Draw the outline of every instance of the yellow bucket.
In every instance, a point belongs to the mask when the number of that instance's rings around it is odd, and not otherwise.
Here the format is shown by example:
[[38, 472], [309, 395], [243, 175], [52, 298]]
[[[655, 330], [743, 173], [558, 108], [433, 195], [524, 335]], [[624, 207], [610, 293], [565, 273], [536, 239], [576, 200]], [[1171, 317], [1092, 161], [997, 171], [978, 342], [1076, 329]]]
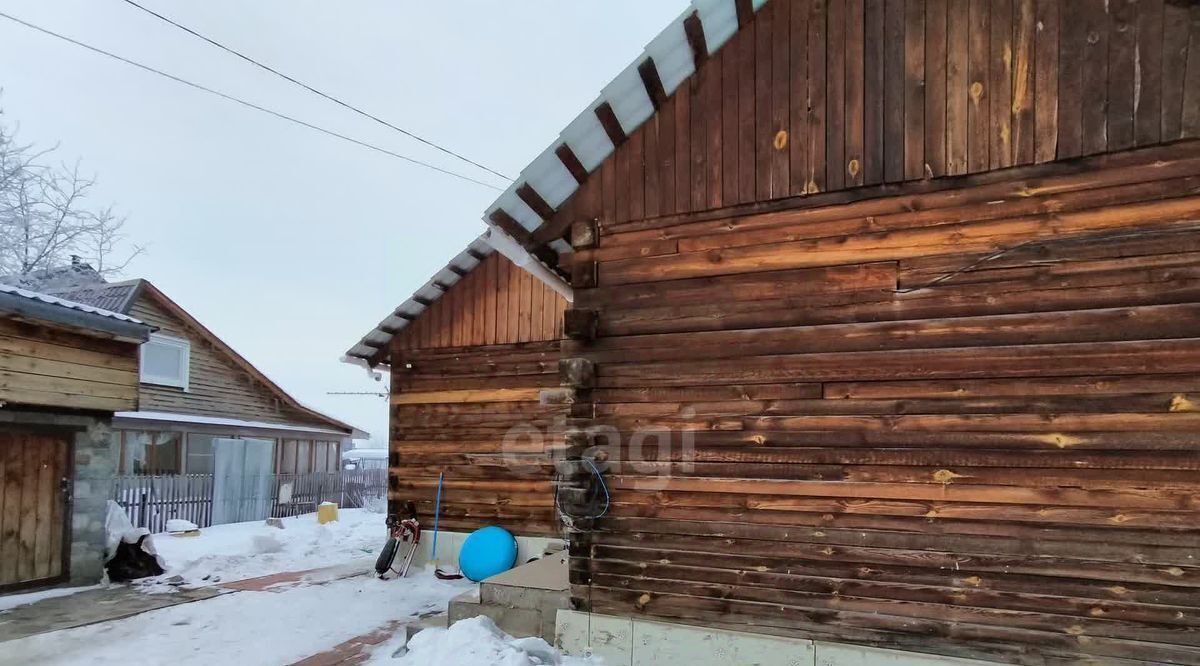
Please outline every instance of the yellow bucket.
[[331, 502], [324, 502], [317, 506], [317, 516], [319, 524], [324, 524], [338, 520], [338, 505]]

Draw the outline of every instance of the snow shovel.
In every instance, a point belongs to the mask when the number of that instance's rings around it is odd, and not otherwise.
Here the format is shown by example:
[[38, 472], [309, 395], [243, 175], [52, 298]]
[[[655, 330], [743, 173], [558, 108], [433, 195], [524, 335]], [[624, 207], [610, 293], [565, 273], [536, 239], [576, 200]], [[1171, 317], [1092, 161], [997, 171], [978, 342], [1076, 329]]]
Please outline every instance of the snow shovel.
[[437, 578], [443, 580], [455, 580], [463, 578], [463, 574], [455, 574], [442, 571], [438, 564], [437, 556], [438, 526], [440, 515], [440, 503], [442, 492], [444, 477], [444, 472], [439, 474], [439, 481], [435, 504], [434, 531], [431, 558], [434, 564], [434, 573]]

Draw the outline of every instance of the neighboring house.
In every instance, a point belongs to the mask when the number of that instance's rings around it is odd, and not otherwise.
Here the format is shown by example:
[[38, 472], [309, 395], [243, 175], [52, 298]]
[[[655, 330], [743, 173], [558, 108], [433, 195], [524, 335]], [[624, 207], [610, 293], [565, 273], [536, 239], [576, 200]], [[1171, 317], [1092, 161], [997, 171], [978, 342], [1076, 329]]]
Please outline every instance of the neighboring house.
[[356, 448], [342, 452], [342, 457], [344, 468], [350, 470], [387, 470], [389, 453], [388, 449]]
[[138, 410], [138, 346], [149, 338], [152, 328], [127, 315], [0, 284], [0, 592], [64, 582], [90, 584], [99, 581], [103, 575], [106, 503], [119, 452], [111, 443], [113, 413]]
[[[776, 663], [940, 663], [927, 653], [1024, 664], [1199, 664], [1200, 438], [1200, 6], [1193, 2], [697, 0], [612, 81], [487, 211], [490, 245], [551, 284], [573, 288], [560, 361], [571, 402], [556, 493], [538, 497], [548, 477], [532, 477], [521, 494], [509, 462], [486, 467], [465, 438], [433, 439], [434, 423], [470, 423], [484, 413], [533, 421], [534, 405], [477, 406], [470, 391], [494, 392], [522, 363], [483, 351], [490, 340], [465, 337], [454, 317], [427, 326], [419, 339], [445, 344], [442, 327], [455, 323], [449, 348], [411, 352], [396, 343], [462, 289], [424, 289], [347, 354], [365, 365], [392, 364], [394, 453], [433, 474], [439, 466], [480, 464], [457, 492], [483, 504], [510, 490], [505, 508], [553, 502], [569, 517], [571, 600], [586, 616], [559, 616], [562, 642], [594, 649], [609, 662], [723, 663], [739, 652]], [[602, 469], [612, 502], [604, 513], [582, 506], [600, 485], [583, 459]], [[430, 497], [429, 476], [394, 488], [394, 501]], [[456, 260], [446, 272], [470, 281], [480, 270]], [[404, 409], [405, 390], [419, 391], [427, 407]], [[642, 446], [648, 434], [666, 431], [670, 445]], [[685, 624], [737, 631], [705, 636]], [[434, 390], [459, 399], [434, 404]]]
[[[119, 474], [138, 475], [213, 474], [225, 453], [242, 459], [225, 462], [237, 469], [253, 469], [284, 474], [339, 471], [342, 450], [349, 448], [350, 440], [367, 434], [301, 404], [146, 279], [108, 282], [84, 263], [0, 280], [12, 282], [137, 318], [157, 328], [142, 347], [137, 409], [118, 410], [113, 421]], [[220, 449], [215, 443], [236, 440], [251, 444]]]

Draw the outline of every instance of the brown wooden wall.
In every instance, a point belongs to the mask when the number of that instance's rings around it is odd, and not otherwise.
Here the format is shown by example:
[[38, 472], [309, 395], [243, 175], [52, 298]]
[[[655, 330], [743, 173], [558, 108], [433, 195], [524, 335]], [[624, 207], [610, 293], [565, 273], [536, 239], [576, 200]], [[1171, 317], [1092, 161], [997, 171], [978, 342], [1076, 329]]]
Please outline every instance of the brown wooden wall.
[[403, 516], [403, 502], [416, 501], [422, 520], [432, 521], [438, 474], [445, 472], [441, 524], [447, 529], [467, 531], [495, 523], [519, 535], [558, 535], [554, 508], [552, 448], [560, 443], [565, 406], [539, 404], [540, 391], [558, 386], [557, 367], [565, 299], [498, 253], [493, 253], [394, 338], [390, 350], [392, 392], [391, 409], [390, 513]]
[[398, 334], [392, 344], [400, 349], [455, 347], [558, 340], [561, 336], [563, 312], [568, 304], [563, 297], [498, 253], [493, 253], [436, 301], [414, 322]]
[[75, 409], [97, 410], [110, 412], [136, 409], [138, 404], [138, 348], [136, 344], [102, 339], [49, 327], [0, 318], [0, 403], [6, 403]]
[[[1200, 135], [1200, 5], [1165, 0], [771, 0], [643, 125], [584, 184], [558, 219], [599, 219], [607, 223], [687, 213], [737, 204], [871, 185], [977, 172], [1121, 150]], [[544, 241], [564, 227], [552, 223], [539, 236]]]
[[[629, 457], [632, 434], [651, 427], [672, 429], [672, 447], [648, 446], [640, 466], [614, 466], [607, 475], [614, 505], [592, 530], [572, 535], [574, 597], [594, 610], [1033, 664], [1054, 663], [1200, 663], [1200, 141], [909, 185], [819, 195], [776, 205], [602, 225], [598, 248], [577, 251], [576, 268], [594, 265], [598, 287], [577, 290], [574, 307], [599, 311], [598, 339], [565, 342], [564, 355], [594, 362], [595, 386], [575, 410], [581, 425], [617, 428], [624, 440], [613, 461]], [[683, 451], [685, 431], [694, 443], [694, 456]]]
[[538, 403], [541, 390], [558, 386], [559, 340], [463, 348], [392, 349], [391, 445], [389, 513], [402, 516], [404, 502], [415, 501], [422, 520], [431, 526], [439, 472], [445, 474], [440, 523], [443, 529], [468, 531], [496, 523], [517, 535], [558, 535], [554, 508], [552, 448], [561, 442], [564, 407]]

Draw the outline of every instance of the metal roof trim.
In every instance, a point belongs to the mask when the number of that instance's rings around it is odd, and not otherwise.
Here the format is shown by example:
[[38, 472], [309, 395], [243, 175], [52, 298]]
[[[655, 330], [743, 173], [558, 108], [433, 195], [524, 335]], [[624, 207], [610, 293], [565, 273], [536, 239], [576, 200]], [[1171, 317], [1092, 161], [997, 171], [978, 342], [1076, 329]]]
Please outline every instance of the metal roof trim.
[[[560, 144], [566, 144], [590, 175], [616, 150], [595, 112], [601, 104], [609, 104], [623, 131], [629, 135], [653, 116], [655, 112], [637, 67], [648, 58], [652, 58], [665, 92], [670, 95], [695, 72], [695, 64], [684, 26], [685, 20], [694, 12], [698, 15], [709, 54], [714, 53], [739, 30], [735, 0], [692, 0], [691, 4], [646, 45], [643, 51], [602, 89], [599, 97], [569, 123], [559, 134], [559, 142], [543, 151], [520, 173], [522, 177], [497, 198], [486, 210], [483, 220], [490, 225], [490, 214], [501, 209], [529, 231], [535, 231], [544, 223], [515, 192], [522, 184], [529, 183], [554, 210], [558, 210], [578, 189], [579, 185], [557, 158], [555, 151]], [[753, 0], [752, 9], [757, 12], [768, 0]]]
[[[380, 350], [386, 348], [394, 336], [411, 324], [411, 319], [399, 315], [418, 317], [431, 305], [439, 300], [446, 292], [433, 285], [437, 282], [450, 288], [464, 277], [450, 268], [454, 267], [464, 274], [469, 274], [483, 262], [476, 256], [487, 257], [496, 251], [485, 241], [485, 234], [476, 238], [463, 250], [457, 254], [409, 297], [345, 353], [341, 361], [353, 364], [371, 366], [372, 361], [379, 355]], [[428, 301], [427, 305], [414, 299]]]
[[155, 328], [131, 316], [46, 294], [7, 285], [0, 284], [0, 311], [72, 327], [98, 331], [124, 339], [140, 342], [145, 342]]

